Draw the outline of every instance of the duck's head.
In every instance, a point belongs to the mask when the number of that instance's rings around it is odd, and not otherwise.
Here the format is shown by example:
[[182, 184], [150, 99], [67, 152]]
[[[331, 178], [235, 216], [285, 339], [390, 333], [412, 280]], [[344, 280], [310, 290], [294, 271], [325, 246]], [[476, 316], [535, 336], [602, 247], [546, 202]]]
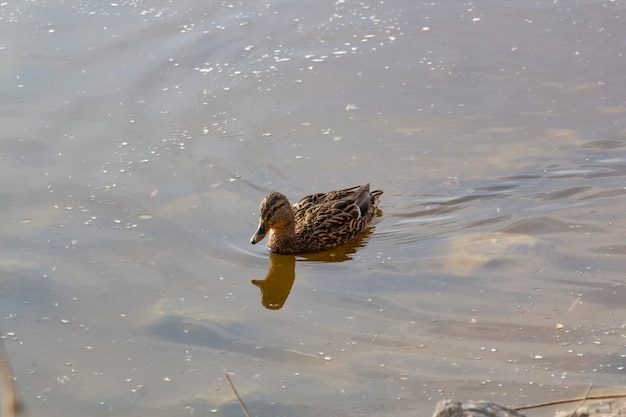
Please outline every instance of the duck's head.
[[272, 192], [266, 196], [260, 205], [259, 212], [259, 225], [257, 230], [251, 239], [251, 243], [255, 244], [262, 240], [270, 230], [279, 231], [284, 230], [288, 227], [293, 228], [294, 221], [292, 208], [288, 200], [283, 194], [276, 192]]

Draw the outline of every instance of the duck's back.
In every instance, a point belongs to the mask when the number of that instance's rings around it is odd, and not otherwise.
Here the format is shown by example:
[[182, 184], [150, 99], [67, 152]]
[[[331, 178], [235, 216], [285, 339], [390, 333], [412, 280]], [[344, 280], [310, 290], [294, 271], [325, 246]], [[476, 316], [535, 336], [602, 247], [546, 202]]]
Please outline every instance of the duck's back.
[[328, 193], [318, 193], [305, 197], [293, 206], [296, 226], [295, 232], [303, 246], [303, 251], [317, 251], [331, 248], [347, 242], [357, 237], [365, 228], [367, 224], [372, 217], [382, 193], [381, 189], [369, 193], [369, 183], [354, 187]]

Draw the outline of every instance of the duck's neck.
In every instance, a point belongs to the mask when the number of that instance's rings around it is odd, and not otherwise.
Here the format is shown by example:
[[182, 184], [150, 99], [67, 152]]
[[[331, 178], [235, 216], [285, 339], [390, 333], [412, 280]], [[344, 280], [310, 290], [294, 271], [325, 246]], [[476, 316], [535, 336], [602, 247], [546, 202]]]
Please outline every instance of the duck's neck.
[[298, 252], [300, 243], [299, 239], [295, 232], [295, 226], [293, 222], [280, 228], [275, 228], [271, 229], [268, 243], [268, 247], [274, 252], [279, 253], [293, 253]]

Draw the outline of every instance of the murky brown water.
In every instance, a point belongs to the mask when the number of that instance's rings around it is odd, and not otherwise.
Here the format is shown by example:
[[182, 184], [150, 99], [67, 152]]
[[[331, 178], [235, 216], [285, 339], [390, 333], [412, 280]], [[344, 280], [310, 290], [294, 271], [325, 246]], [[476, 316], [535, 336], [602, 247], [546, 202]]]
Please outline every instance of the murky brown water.
[[[22, 394], [33, 416], [242, 415], [222, 372], [227, 369], [254, 416], [429, 416], [439, 398], [486, 399], [513, 406], [582, 395], [590, 382], [599, 390], [626, 382], [626, 224], [623, 213], [626, 205], [625, 8], [619, 1], [438, 3], [406, 1], [356, 2], [342, 0], [323, 2], [61, 2], [7, 2], [0, 5], [1, 105], [3, 130], [0, 142], [2, 236], [0, 326]], [[367, 182], [386, 191], [373, 228], [357, 245], [340, 252], [308, 257], [270, 257], [263, 245], [251, 246], [259, 202], [269, 190], [279, 190], [294, 200], [311, 193]]]

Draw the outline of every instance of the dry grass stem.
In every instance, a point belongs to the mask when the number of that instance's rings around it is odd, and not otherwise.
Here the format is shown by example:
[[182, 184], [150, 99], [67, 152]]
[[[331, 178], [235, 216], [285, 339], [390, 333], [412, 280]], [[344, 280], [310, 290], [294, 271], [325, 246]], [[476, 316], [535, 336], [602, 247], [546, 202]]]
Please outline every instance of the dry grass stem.
[[246, 406], [242, 400], [230, 377], [228, 373], [228, 371], [224, 370], [224, 375], [233, 391], [243, 410], [246, 417], [251, 417], [251, 416]]
[[519, 411], [524, 410], [538, 408], [570, 403], [577, 402], [593, 400], [612, 400], [622, 398], [626, 398], [626, 394], [613, 394], [611, 395], [602, 395], [586, 396], [582, 397], [563, 400], [560, 400], [543, 403], [536, 404], [523, 406], [514, 408], [515, 411]]

